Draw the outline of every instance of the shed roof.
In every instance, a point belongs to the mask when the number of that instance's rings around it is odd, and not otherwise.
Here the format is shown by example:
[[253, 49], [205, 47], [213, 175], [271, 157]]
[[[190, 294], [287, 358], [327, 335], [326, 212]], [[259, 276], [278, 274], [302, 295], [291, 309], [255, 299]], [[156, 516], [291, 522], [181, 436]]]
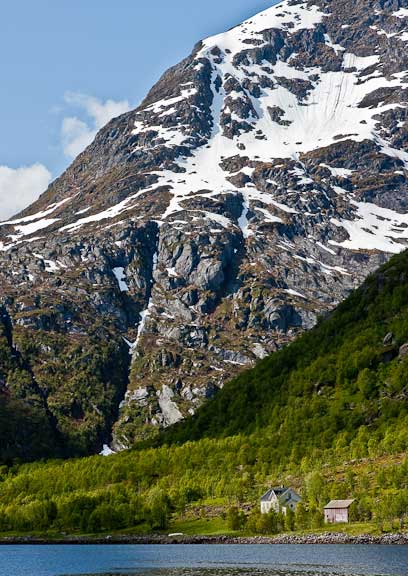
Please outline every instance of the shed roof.
[[326, 505], [324, 509], [346, 509], [350, 507], [355, 501], [354, 499], [350, 499], [346, 500], [333, 500]]

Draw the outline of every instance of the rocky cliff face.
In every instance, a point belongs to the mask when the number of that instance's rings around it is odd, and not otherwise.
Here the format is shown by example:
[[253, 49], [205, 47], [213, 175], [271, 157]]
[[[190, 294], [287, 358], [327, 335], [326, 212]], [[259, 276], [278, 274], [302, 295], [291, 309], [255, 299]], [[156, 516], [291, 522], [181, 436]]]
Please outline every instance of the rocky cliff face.
[[164, 74], [139, 108], [110, 122], [64, 174], [33, 205], [16, 218], [0, 225], [1, 300], [11, 319], [15, 348], [23, 355], [60, 433], [75, 447], [91, 451], [108, 439], [114, 421], [113, 447], [120, 448], [193, 412], [239, 371], [285, 344], [335, 305], [372, 270], [408, 244], [408, 0], [286, 0], [227, 32], [200, 42], [188, 58]]

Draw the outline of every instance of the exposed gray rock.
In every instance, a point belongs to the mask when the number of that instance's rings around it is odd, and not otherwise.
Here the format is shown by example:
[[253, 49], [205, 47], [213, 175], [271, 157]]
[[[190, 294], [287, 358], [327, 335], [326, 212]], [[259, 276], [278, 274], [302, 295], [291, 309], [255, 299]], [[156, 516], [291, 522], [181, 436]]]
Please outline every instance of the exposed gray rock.
[[408, 356], [408, 343], [406, 343], [401, 346], [399, 350], [399, 357], [402, 359]]
[[394, 340], [394, 334], [391, 332], [390, 332], [384, 337], [383, 341], [383, 345], [385, 346], [388, 346], [392, 344]]

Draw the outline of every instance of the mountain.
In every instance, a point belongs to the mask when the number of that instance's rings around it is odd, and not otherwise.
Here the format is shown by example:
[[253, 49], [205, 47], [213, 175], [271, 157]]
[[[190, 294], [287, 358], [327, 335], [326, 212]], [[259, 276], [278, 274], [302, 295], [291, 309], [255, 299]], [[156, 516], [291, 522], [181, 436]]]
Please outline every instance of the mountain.
[[29, 209], [0, 226], [0, 297], [9, 331], [8, 342], [21, 367], [0, 364], [4, 393], [24, 404], [37, 402], [64, 453], [79, 454], [98, 451], [114, 429], [112, 446], [119, 450], [191, 414], [239, 372], [287, 344], [345, 298], [374, 269], [407, 246], [408, 107], [408, 0], [285, 1], [230, 30], [199, 43], [188, 58], [165, 73], [137, 109], [109, 122], [92, 143]]

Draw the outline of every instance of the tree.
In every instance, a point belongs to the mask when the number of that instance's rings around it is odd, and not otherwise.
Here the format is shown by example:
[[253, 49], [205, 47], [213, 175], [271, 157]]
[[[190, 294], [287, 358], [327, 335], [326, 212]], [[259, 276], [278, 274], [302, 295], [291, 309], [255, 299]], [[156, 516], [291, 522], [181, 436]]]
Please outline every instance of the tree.
[[114, 529], [118, 528], [117, 516], [116, 509], [112, 509], [110, 505], [106, 503], [100, 503], [92, 512], [89, 517], [87, 524], [87, 529], [91, 532], [95, 532]]
[[366, 496], [361, 496], [356, 503], [352, 506], [351, 511], [352, 518], [358, 521], [368, 521], [372, 519], [373, 504], [372, 499]]
[[377, 506], [377, 512], [376, 517], [377, 523], [382, 532], [384, 531], [386, 522], [392, 525], [393, 521], [395, 517], [395, 495], [389, 494], [384, 496]]
[[295, 519], [295, 523], [297, 530], [303, 530], [308, 528], [309, 526], [309, 517], [308, 512], [305, 506], [301, 501], [297, 506], [296, 510]]
[[278, 531], [278, 516], [273, 509], [267, 514], [263, 514], [255, 507], [251, 512], [247, 520], [247, 526], [249, 531], [254, 533], [263, 534], [276, 534]]
[[310, 520], [310, 525], [312, 529], [318, 529], [323, 527], [324, 523], [324, 516], [320, 510], [316, 507], [312, 507], [309, 512]]
[[398, 518], [401, 530], [403, 529], [405, 520], [408, 518], [408, 490], [401, 491], [396, 497], [394, 504], [395, 516]]
[[276, 532], [279, 533], [284, 532], [285, 530], [285, 515], [282, 511], [278, 511], [280, 512], [276, 515]]
[[260, 533], [267, 534], [274, 534], [278, 533], [278, 514], [272, 509], [266, 514], [262, 514], [260, 520], [258, 530]]
[[359, 374], [356, 382], [358, 389], [360, 393], [363, 398], [371, 398], [375, 394], [378, 383], [377, 373], [365, 367]]
[[167, 497], [162, 490], [156, 488], [151, 495], [149, 501], [149, 523], [153, 529], [165, 529], [168, 527], [170, 516], [170, 505], [169, 501]]
[[227, 525], [229, 529], [235, 531], [239, 531], [243, 529], [245, 525], [246, 518], [244, 512], [240, 510], [237, 506], [232, 506], [227, 512]]
[[295, 529], [295, 515], [294, 511], [290, 508], [288, 508], [286, 512], [285, 521], [285, 529], [288, 531], [294, 531]]
[[308, 475], [306, 479], [306, 485], [307, 495], [309, 500], [312, 505], [318, 506], [327, 500], [327, 496], [325, 486], [325, 482], [323, 476], [319, 472], [315, 471]]
[[261, 514], [258, 508], [257, 507], [252, 509], [247, 519], [247, 526], [248, 530], [252, 533], [257, 533], [258, 531], [259, 525], [261, 518]]

